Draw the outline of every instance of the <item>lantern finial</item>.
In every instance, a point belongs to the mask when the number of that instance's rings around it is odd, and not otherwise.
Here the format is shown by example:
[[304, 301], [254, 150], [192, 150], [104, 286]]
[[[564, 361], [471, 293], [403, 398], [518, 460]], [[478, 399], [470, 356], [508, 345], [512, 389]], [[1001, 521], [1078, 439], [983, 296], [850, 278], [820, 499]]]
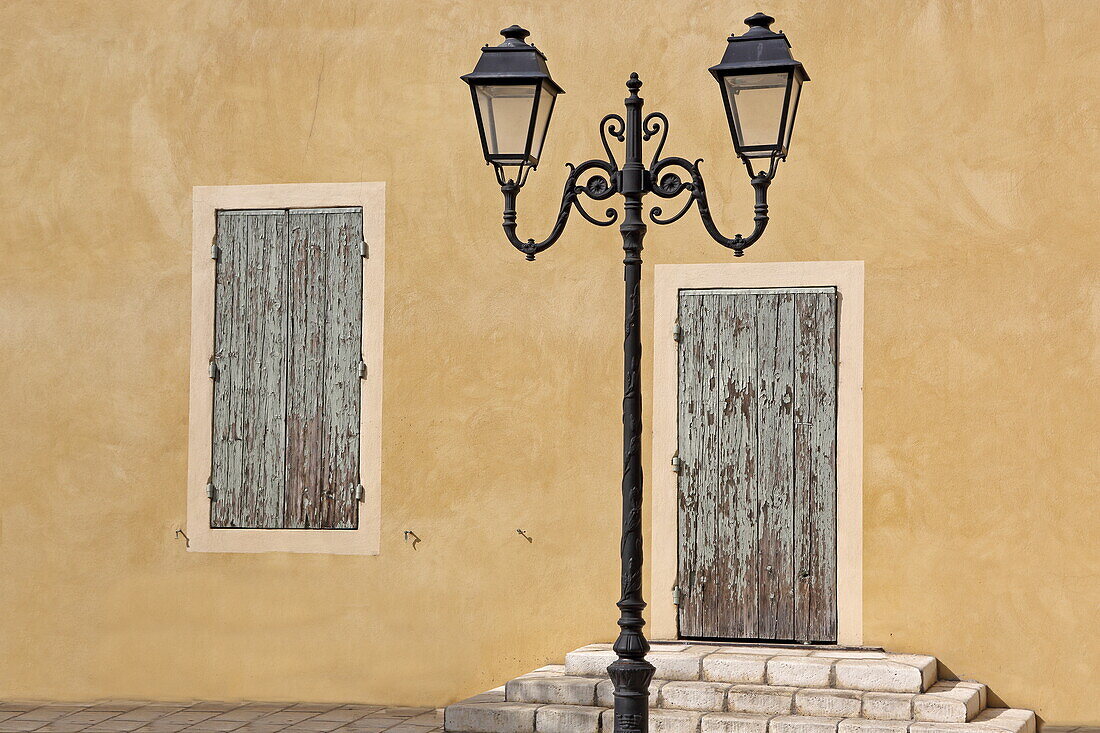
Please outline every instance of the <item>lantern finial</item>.
[[757, 36], [770, 36], [775, 35], [775, 31], [772, 30], [771, 26], [776, 19], [766, 13], [757, 13], [745, 18], [745, 24], [750, 28], [743, 34], [750, 38]]
[[503, 45], [527, 45], [525, 39], [531, 34], [528, 30], [516, 24], [514, 24], [506, 28], [501, 30], [500, 33], [506, 40]]

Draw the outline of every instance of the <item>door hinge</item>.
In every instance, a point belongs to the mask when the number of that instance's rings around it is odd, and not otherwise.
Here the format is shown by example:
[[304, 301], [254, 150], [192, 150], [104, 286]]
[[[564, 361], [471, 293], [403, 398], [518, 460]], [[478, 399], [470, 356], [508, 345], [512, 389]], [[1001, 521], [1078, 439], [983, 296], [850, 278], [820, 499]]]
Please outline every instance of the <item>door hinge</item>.
[[357, 502], [362, 502], [365, 497], [365, 489], [360, 483], [355, 489], [354, 495]]
[[217, 243], [217, 237], [215, 236], [212, 241], [210, 253], [211, 259], [217, 261], [220, 257], [220, 249]]
[[359, 363], [358, 370], [359, 378], [364, 379], [367, 374], [367, 366], [362, 358]]
[[215, 488], [212, 482], [208, 482], [206, 486], [206, 494], [207, 498], [214, 502], [215, 499]]
[[675, 454], [671, 459], [670, 464], [674, 473], [680, 473], [681, 465], [680, 458]]
[[217, 379], [219, 374], [219, 370], [216, 362], [213, 357], [209, 360], [208, 370], [209, 378], [213, 380]]
[[672, 333], [675, 342], [680, 342], [682, 334], [682, 330], [680, 325], [678, 322], [674, 325]]
[[359, 252], [361, 257], [365, 258], [369, 258], [369, 246], [365, 240], [359, 242]]
[[679, 606], [681, 602], [681, 593], [678, 585], [672, 588], [672, 601], [675, 606]]

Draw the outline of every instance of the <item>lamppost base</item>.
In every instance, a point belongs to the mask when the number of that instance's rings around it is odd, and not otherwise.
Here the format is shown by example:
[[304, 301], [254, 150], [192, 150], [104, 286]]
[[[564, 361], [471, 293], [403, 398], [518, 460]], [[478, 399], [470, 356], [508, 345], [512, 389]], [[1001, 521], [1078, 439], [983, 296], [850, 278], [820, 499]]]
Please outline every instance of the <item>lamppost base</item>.
[[607, 670], [614, 687], [614, 698], [615, 733], [644, 733], [649, 730], [648, 722], [649, 704], [649, 686], [655, 671], [654, 666], [644, 659], [628, 659], [620, 658], [611, 664]]

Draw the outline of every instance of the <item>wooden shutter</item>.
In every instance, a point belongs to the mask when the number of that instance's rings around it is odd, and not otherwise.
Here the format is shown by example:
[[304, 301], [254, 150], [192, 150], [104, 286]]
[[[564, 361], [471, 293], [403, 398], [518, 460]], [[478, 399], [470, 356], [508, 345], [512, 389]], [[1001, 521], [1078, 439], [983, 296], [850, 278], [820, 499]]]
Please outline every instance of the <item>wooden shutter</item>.
[[363, 240], [361, 212], [296, 210], [290, 212], [291, 269], [288, 320], [290, 324], [287, 401], [288, 432], [294, 439], [288, 442], [285, 524], [287, 528], [324, 528], [345, 529], [357, 527], [357, 503], [354, 497], [359, 480], [360, 366], [362, 335], [362, 262], [358, 246]]
[[836, 638], [835, 463], [836, 395], [836, 292], [830, 289], [686, 291], [680, 295], [679, 320], [682, 333], [679, 354], [679, 567], [681, 635], [692, 637], [828, 641]]
[[304, 529], [350, 529], [357, 528], [362, 300], [362, 211], [358, 209], [218, 211], [215, 306], [214, 385], [211, 528]]

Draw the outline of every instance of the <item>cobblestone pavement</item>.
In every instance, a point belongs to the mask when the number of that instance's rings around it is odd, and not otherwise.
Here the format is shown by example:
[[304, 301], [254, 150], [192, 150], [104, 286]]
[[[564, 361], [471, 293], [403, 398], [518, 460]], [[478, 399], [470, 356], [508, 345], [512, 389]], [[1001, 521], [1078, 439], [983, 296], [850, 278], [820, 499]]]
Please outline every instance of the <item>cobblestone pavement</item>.
[[442, 729], [442, 711], [430, 708], [390, 707], [375, 705], [306, 704], [302, 703], [189, 703], [126, 702], [74, 703], [0, 703], [0, 733], [11, 733], [33, 731], [60, 733], [94, 732], [99, 733], [127, 733], [132, 731], [146, 733], [221, 733], [225, 732], [272, 733], [283, 731], [298, 733], [327, 733], [333, 731], [364, 733], [440, 733]]

